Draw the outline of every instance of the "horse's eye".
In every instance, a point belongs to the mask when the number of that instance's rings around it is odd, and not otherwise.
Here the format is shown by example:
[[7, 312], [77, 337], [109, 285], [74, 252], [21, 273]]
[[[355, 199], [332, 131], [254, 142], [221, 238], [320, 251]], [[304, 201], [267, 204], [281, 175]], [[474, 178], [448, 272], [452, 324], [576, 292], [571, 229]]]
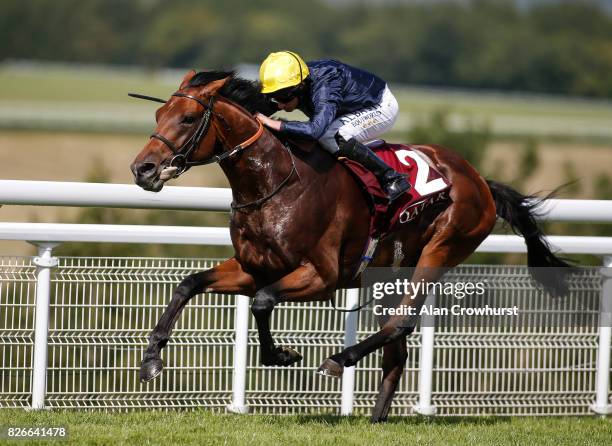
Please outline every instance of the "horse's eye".
[[187, 115], [183, 117], [181, 121], [181, 124], [190, 125], [194, 123], [196, 119], [195, 118], [193, 115]]

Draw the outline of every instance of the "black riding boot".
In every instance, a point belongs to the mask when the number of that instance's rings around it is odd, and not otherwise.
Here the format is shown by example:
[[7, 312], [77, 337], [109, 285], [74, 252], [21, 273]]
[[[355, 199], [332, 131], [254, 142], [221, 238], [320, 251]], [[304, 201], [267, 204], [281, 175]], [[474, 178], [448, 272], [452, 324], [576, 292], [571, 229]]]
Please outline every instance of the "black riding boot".
[[344, 156], [361, 164], [367, 169], [374, 174], [381, 185], [389, 197], [389, 202], [392, 202], [402, 194], [410, 189], [410, 185], [406, 179], [406, 176], [397, 172], [389, 166], [370, 149], [365, 145], [352, 138], [347, 141], [340, 137], [337, 139], [340, 150], [335, 154], [338, 156]]

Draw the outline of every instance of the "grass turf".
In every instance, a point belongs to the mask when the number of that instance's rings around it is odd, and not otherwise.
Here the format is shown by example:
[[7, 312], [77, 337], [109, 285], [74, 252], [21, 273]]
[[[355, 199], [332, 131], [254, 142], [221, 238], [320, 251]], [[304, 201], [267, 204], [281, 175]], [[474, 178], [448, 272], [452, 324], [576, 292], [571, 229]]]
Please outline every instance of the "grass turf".
[[204, 410], [189, 412], [155, 412], [147, 411], [124, 413], [61, 411], [28, 412], [21, 410], [1, 410], [0, 421], [5, 436], [7, 426], [64, 426], [68, 428], [68, 440], [0, 440], [0, 444], [64, 444], [103, 445], [108, 444], [167, 445], [210, 445], [241, 444], [250, 445], [328, 445], [332, 444], [369, 445], [438, 445], [442, 444], [463, 445], [506, 445], [513, 444], [552, 445], [589, 445], [610, 444], [612, 437], [612, 420], [593, 417], [509, 417], [440, 418], [426, 419], [418, 417], [392, 418], [387, 424], [371, 425], [366, 417], [308, 416], [244, 416], [215, 414]]

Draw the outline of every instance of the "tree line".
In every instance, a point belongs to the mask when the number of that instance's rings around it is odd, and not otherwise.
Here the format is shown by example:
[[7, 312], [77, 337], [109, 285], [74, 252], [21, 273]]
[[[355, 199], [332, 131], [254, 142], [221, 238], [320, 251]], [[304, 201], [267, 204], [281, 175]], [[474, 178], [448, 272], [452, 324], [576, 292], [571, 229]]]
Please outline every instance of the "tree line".
[[270, 51], [293, 48], [307, 59], [335, 58], [373, 71], [388, 81], [427, 85], [526, 91], [612, 98], [612, 16], [593, 1], [536, 2], [527, 8], [509, 0], [477, 0], [458, 2], [356, 2], [249, 0], [199, 1], [127, 0], [3, 0], [0, 4], [0, 59], [34, 59], [163, 67], [226, 68], [241, 63], [259, 63]]

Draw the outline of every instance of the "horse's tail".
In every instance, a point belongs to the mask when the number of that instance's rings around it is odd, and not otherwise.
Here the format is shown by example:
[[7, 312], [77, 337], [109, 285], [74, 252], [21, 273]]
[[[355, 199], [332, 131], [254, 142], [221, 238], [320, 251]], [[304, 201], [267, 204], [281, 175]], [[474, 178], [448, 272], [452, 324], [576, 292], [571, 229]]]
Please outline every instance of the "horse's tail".
[[497, 216], [506, 221], [517, 235], [522, 235], [527, 246], [528, 263], [532, 277], [554, 296], [562, 296], [568, 293], [567, 276], [573, 271], [573, 267], [561, 258], [554, 254], [536, 220], [538, 215], [537, 209], [550, 195], [544, 198], [539, 198], [534, 195], [523, 195], [508, 185], [493, 181], [486, 180], [495, 201]]

